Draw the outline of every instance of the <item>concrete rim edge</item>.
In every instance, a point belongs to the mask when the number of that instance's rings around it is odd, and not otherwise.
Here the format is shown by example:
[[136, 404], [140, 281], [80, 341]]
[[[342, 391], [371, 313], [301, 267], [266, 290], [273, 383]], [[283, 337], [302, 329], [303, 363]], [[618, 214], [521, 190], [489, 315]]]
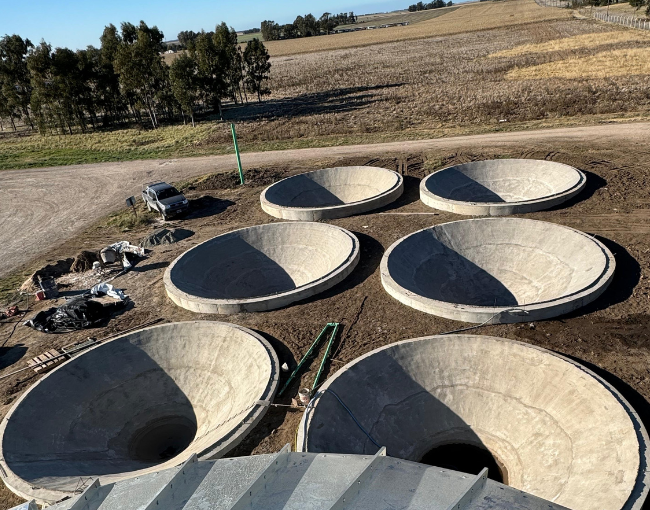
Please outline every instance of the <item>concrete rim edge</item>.
[[[576, 229], [555, 223], [523, 218], [507, 218], [511, 220], [551, 224], [555, 227], [567, 229], [587, 238], [598, 246], [607, 260], [605, 270], [588, 286], [577, 292], [551, 300], [510, 307], [488, 307], [447, 302], [424, 297], [404, 288], [393, 279], [388, 270], [388, 259], [394, 249], [409, 237], [437, 226], [467, 221], [500, 221], [500, 218], [476, 218], [443, 223], [416, 231], [395, 241], [385, 252], [380, 263], [380, 272], [382, 285], [387, 293], [405, 305], [428, 314], [463, 322], [476, 323], [490, 322], [490, 324], [523, 322], [548, 319], [569, 313], [588, 304], [598, 298], [608, 287], [613, 279], [616, 265], [615, 257], [603, 243], [594, 237]], [[521, 314], [509, 313], [522, 311]]]
[[[587, 181], [586, 174], [579, 169], [563, 163], [543, 160], [544, 162], [555, 165], [567, 167], [579, 175], [579, 181], [573, 186], [563, 191], [535, 199], [509, 202], [478, 202], [460, 201], [444, 198], [428, 190], [426, 181], [434, 175], [454, 167], [496, 160], [481, 160], [483, 161], [472, 162], [449, 166], [432, 173], [421, 180], [419, 189], [420, 193], [420, 200], [429, 207], [436, 209], [463, 215], [492, 216], [500, 216], [535, 212], [551, 208], [561, 204], [576, 196], [585, 188]], [[513, 158], [495, 161], [541, 161], [519, 158]]]
[[321, 207], [297, 207], [281, 206], [269, 201], [266, 197], [268, 191], [274, 186], [298, 176], [338, 168], [357, 168], [355, 167], [334, 167], [315, 170], [287, 177], [276, 182], [264, 189], [260, 195], [261, 208], [268, 214], [277, 218], [295, 221], [313, 221], [323, 219], [334, 219], [358, 215], [387, 205], [395, 201], [402, 195], [404, 183], [403, 176], [396, 172], [385, 168], [360, 165], [370, 169], [393, 173], [397, 179], [394, 185], [381, 193], [362, 200], [333, 206]]
[[308, 440], [306, 431], [312, 418], [312, 413], [318, 400], [337, 378], [342, 373], [354, 365], [383, 350], [402, 344], [431, 339], [439, 339], [453, 337], [484, 337], [503, 342], [516, 344], [542, 352], [556, 357], [586, 373], [606, 388], [624, 409], [634, 428], [639, 446], [639, 469], [634, 487], [626, 503], [621, 510], [641, 510], [650, 490], [650, 473], [647, 469], [650, 464], [650, 437], [638, 414], [631, 405], [616, 388], [582, 364], [558, 353], [533, 344], [496, 336], [464, 333], [451, 335], [434, 335], [402, 340], [382, 346], [356, 358], [342, 367], [324, 383], [312, 398], [299, 424], [296, 436], [296, 452], [308, 452]]
[[[51, 375], [79, 357], [79, 355], [64, 362], [46, 374], [23, 393], [16, 401], [0, 423], [0, 474], [3, 482], [10, 491], [26, 500], [35, 499], [38, 504], [51, 504], [72, 495], [68, 492], [43, 488], [35, 488], [12, 471], [7, 464], [4, 458], [4, 434], [9, 420], [18, 407], [34, 388], [43, 382]], [[142, 331], [160, 328], [174, 324], [217, 324], [238, 329], [255, 338], [265, 349], [270, 358], [271, 370], [271, 376], [263, 394], [272, 403], [279, 383], [279, 361], [274, 349], [262, 335], [248, 328], [222, 321], [193, 320], [193, 321], [172, 322], [152, 326], [123, 334], [92, 347], [83, 352], [80, 356], [115, 341]], [[217, 458], [227, 453], [226, 446], [231, 449], [244, 439], [248, 432], [259, 422], [269, 408], [265, 406], [255, 406], [245, 417], [252, 416], [253, 422], [247, 423], [240, 434], [233, 433], [237, 428], [228, 433], [236, 437], [217, 452], [213, 458]], [[132, 478], [142, 475], [155, 472], [181, 464], [184, 460], [176, 460], [182, 453], [168, 461], [149, 468], [128, 472], [127, 478]], [[205, 459], [205, 449], [200, 455]]]
[[341, 227], [319, 222], [296, 222], [292, 224], [313, 224], [321, 227], [334, 229], [350, 238], [354, 247], [344, 262], [336, 268], [320, 278], [297, 288], [277, 294], [241, 299], [223, 299], [201, 298], [187, 293], [179, 289], [171, 280], [171, 271], [183, 256], [190, 252], [219, 237], [256, 227], [265, 227], [271, 225], [280, 225], [284, 223], [277, 222], [241, 228], [221, 234], [205, 241], [187, 250], [177, 257], [167, 268], [163, 277], [163, 282], [168, 296], [176, 305], [196, 313], [235, 314], [233, 313], [267, 311], [283, 307], [300, 300], [313, 296], [330, 288], [344, 280], [355, 269], [360, 257], [360, 244], [358, 238], [351, 232]]

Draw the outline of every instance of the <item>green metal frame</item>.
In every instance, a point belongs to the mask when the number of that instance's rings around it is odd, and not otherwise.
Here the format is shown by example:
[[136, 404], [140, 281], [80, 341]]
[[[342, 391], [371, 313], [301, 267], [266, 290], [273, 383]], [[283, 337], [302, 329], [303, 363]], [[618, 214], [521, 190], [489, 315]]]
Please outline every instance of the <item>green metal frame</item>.
[[339, 323], [327, 323], [317, 337], [292, 373], [287, 381], [278, 394], [280, 397], [293, 381], [306, 361], [310, 358], [313, 352], [326, 334], [326, 333], [329, 328], [333, 328], [328, 341], [327, 347], [312, 387], [312, 392], [317, 386], [317, 384], [324, 369], [326, 362], [331, 350], [332, 345], [338, 331]]

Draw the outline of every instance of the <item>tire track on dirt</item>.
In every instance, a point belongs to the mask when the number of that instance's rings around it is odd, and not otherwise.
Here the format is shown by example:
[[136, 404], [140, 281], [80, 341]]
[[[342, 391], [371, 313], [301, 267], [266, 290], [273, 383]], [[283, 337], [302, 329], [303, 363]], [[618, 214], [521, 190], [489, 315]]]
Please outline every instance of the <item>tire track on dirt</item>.
[[[235, 171], [236, 166], [233, 155], [164, 160], [148, 160], [6, 171], [0, 173], [0, 277], [5, 275], [62, 242], [107, 214], [122, 208], [127, 197], [139, 194], [143, 182], [155, 180], [175, 181], [218, 171]], [[451, 149], [473, 147], [502, 147], [538, 143], [551, 144], [555, 142], [591, 142], [595, 148], [599, 143], [620, 140], [645, 143], [650, 136], [650, 123], [629, 123], [567, 128], [497, 133], [416, 141], [250, 153], [242, 153], [242, 162], [245, 168], [291, 162], [312, 161], [355, 156], [375, 157], [380, 154], [398, 154], [437, 149]]]

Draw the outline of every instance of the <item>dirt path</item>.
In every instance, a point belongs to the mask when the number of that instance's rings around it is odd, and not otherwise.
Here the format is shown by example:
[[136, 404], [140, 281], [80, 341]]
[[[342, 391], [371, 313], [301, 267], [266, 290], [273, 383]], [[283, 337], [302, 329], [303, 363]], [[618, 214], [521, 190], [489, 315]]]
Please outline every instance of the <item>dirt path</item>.
[[[234, 155], [168, 160], [150, 160], [115, 163], [106, 163], [0, 172], [0, 244], [2, 251], [0, 262], [0, 277], [5, 275], [62, 242], [103, 216], [124, 206], [124, 200], [131, 195], [138, 195], [143, 182], [158, 180], [174, 181], [202, 174], [221, 171], [235, 171]], [[323, 160], [324, 163], [333, 158], [360, 156], [374, 156], [440, 149], [468, 148], [489, 145], [493, 147], [529, 143], [548, 145], [549, 157], [553, 154], [553, 142], [592, 142], [595, 148], [600, 142], [620, 140], [629, 144], [642, 146], [650, 137], [650, 122], [488, 134], [418, 141], [265, 152], [244, 153], [241, 160], [245, 168], [263, 165], [280, 165], [292, 162]]]

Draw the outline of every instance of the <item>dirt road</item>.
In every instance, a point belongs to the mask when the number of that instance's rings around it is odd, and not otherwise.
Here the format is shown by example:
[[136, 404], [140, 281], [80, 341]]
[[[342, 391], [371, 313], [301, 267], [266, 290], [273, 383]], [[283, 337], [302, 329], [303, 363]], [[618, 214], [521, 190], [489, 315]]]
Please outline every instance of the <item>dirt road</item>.
[[[139, 194], [143, 182], [158, 180], [173, 181], [218, 171], [235, 171], [234, 155], [169, 160], [151, 160], [116, 163], [107, 163], [0, 172], [0, 245], [2, 249], [0, 260], [0, 277], [5, 275], [55, 246], [106, 214], [123, 207], [126, 197]], [[631, 123], [584, 127], [488, 134], [407, 142], [249, 153], [242, 154], [242, 162], [245, 168], [263, 165], [281, 165], [291, 162], [322, 160], [324, 164], [334, 158], [396, 154], [437, 149], [461, 149], [488, 145], [493, 147], [532, 144], [548, 146], [549, 156], [553, 154], [554, 142], [592, 142], [595, 148], [600, 142], [620, 140], [629, 144], [642, 146], [650, 137], [650, 123]]]

